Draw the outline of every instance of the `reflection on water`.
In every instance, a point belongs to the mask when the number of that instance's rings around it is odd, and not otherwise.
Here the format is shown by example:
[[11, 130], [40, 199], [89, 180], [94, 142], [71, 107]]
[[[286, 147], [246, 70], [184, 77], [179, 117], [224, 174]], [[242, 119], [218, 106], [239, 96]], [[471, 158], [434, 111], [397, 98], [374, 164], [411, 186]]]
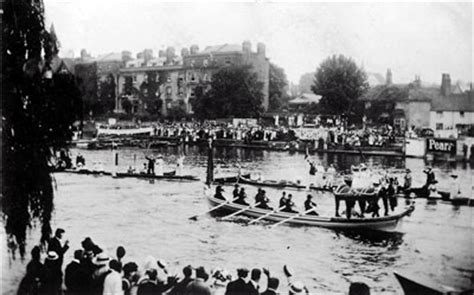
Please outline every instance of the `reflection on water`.
[[[189, 217], [209, 209], [203, 194], [203, 182], [187, 182], [145, 181], [138, 179], [114, 179], [109, 177], [65, 174], [56, 174], [57, 187], [53, 225], [66, 228], [71, 247], [65, 260], [71, 260], [73, 251], [87, 235], [113, 254], [117, 245], [123, 245], [127, 251], [127, 261], [136, 261], [140, 266], [147, 255], [153, 255], [167, 260], [172, 270], [180, 274], [180, 269], [187, 264], [226, 268], [234, 274], [236, 267], [269, 267], [274, 274], [283, 279], [282, 265], [289, 264], [295, 271], [295, 278], [302, 280], [316, 293], [347, 293], [350, 281], [363, 281], [370, 285], [374, 293], [396, 293], [400, 290], [391, 271], [410, 271], [441, 284], [459, 286], [469, 286], [474, 264], [472, 245], [474, 238], [474, 207], [456, 207], [440, 202], [435, 205], [427, 205], [425, 200], [417, 200], [415, 211], [400, 223], [399, 233], [389, 234], [336, 231], [312, 227], [280, 226], [269, 230], [265, 222], [245, 227], [248, 219], [239, 217], [240, 222], [218, 222], [209, 215], [190, 222]], [[244, 171], [259, 173], [268, 179], [303, 179], [307, 177], [308, 167], [303, 154], [220, 148], [215, 151], [216, 172], [236, 174], [239, 166]], [[312, 156], [326, 166], [332, 162], [339, 171], [364, 161], [371, 167], [385, 168], [411, 168], [415, 185], [426, 180], [422, 170], [426, 164], [423, 160], [338, 155], [316, 154]], [[178, 154], [185, 154], [184, 167], [186, 173], [205, 179], [206, 149], [202, 147], [155, 148], [149, 152], [163, 154], [167, 166], [164, 170], [174, 169]], [[13, 293], [27, 266], [16, 260], [8, 268], [8, 256], [5, 245], [2, 254], [4, 265], [2, 284], [6, 293]], [[119, 150], [119, 171], [125, 171], [128, 166], [143, 167], [145, 151], [138, 149]], [[83, 151], [87, 163], [101, 162], [107, 170], [114, 169], [111, 151]], [[314, 194], [320, 215], [334, 215], [334, 200], [329, 193]], [[470, 192], [472, 171], [459, 163], [455, 168], [460, 178], [463, 191]], [[435, 166], [440, 186], [447, 185], [453, 166]], [[304, 191], [292, 191], [297, 205], [301, 207], [306, 195]], [[282, 190], [267, 190], [271, 202], [278, 202]], [[32, 247], [39, 238], [37, 231], [33, 230], [28, 246]], [[253, 197], [257, 189], [248, 186], [249, 197]], [[78, 151], [72, 151], [74, 157]]]

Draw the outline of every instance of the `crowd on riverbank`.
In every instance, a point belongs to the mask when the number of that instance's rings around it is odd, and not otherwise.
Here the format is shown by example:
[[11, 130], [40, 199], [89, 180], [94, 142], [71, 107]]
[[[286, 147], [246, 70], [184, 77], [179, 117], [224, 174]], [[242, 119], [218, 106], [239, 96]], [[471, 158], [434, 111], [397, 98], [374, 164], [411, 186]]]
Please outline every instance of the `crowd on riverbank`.
[[[63, 262], [65, 255], [69, 248], [68, 240], [63, 241], [65, 230], [58, 228], [55, 234], [46, 245], [34, 246], [31, 252], [31, 261], [27, 264], [26, 273], [19, 286], [17, 294], [90, 294], [119, 295], [135, 294], [139, 295], [154, 294], [189, 294], [206, 295], [214, 294], [219, 290], [224, 291], [226, 295], [279, 294], [279, 289], [287, 289], [289, 294], [311, 294], [304, 283], [295, 279], [291, 268], [285, 265], [283, 269], [285, 279], [281, 280], [275, 276], [266, 268], [254, 268], [250, 271], [243, 267], [236, 269], [236, 277], [226, 270], [217, 268], [210, 271], [203, 266], [195, 267], [188, 265], [182, 269], [182, 275], [178, 275], [169, 271], [165, 261], [148, 257], [142, 268], [132, 261], [126, 261], [126, 250], [121, 246], [117, 247], [114, 258], [109, 255], [89, 237], [85, 238], [81, 244], [81, 248], [74, 251], [74, 258], [65, 267], [63, 273]], [[349, 295], [357, 294], [364, 295], [370, 294], [370, 289], [365, 283], [355, 282], [350, 285]], [[43, 262], [42, 256], [45, 249], [46, 254]]]
[[[194, 142], [211, 138], [215, 140], [223, 140], [242, 141], [245, 143], [250, 143], [254, 141], [278, 141], [288, 142], [300, 140], [311, 141], [315, 141], [315, 144], [321, 140], [329, 146], [333, 145], [366, 146], [386, 146], [395, 142], [398, 135], [390, 126], [383, 126], [383, 128], [370, 128], [358, 129], [354, 126], [347, 128], [343, 126], [337, 126], [325, 127], [321, 126], [308, 128], [302, 127], [268, 126], [240, 124], [220, 123], [211, 121], [202, 123], [194, 122], [169, 122], [148, 124], [147, 127], [151, 127], [150, 136], [171, 139], [181, 139], [186, 142]], [[122, 128], [117, 126], [107, 126], [103, 125], [101, 135], [103, 137], [107, 137], [107, 128], [113, 129]]]

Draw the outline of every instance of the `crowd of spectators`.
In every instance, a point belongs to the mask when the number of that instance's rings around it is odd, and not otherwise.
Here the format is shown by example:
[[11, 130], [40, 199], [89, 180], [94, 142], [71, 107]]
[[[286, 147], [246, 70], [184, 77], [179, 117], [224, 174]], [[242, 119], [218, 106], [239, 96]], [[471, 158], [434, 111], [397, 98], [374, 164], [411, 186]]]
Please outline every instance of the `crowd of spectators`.
[[[88, 237], [81, 242], [81, 249], [74, 250], [74, 258], [66, 265], [63, 274], [63, 263], [64, 255], [69, 248], [68, 241], [63, 242], [64, 229], [57, 229], [54, 237], [44, 246], [34, 246], [31, 252], [32, 260], [27, 264], [26, 273], [20, 284], [17, 294], [75, 294], [129, 295], [165, 294], [178, 295], [183, 294], [207, 295], [221, 293], [228, 295], [268, 295], [279, 294], [281, 283], [280, 279], [270, 274], [268, 269], [254, 268], [250, 271], [245, 268], [238, 268], [235, 279], [229, 272], [223, 269], [215, 269], [209, 272], [204, 266], [195, 267], [188, 265], [183, 268], [182, 275], [172, 274], [163, 260], [156, 260], [151, 256], [147, 258], [144, 265], [141, 269], [137, 263], [124, 259], [126, 252], [122, 246], [117, 247], [114, 258], [109, 255]], [[308, 288], [300, 281], [293, 279], [293, 271], [285, 265], [283, 269], [286, 279], [288, 294], [310, 294]], [[348, 294], [370, 294], [370, 288], [365, 283], [352, 283]], [[42, 250], [46, 250], [46, 256], [42, 263]]]

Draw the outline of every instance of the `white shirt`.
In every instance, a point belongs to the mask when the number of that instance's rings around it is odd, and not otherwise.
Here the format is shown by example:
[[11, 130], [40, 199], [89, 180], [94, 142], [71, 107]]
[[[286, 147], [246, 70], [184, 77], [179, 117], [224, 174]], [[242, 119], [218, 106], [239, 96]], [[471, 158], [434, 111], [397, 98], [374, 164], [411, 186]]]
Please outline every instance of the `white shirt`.
[[117, 272], [113, 270], [112, 270], [110, 274], [107, 275], [104, 281], [103, 295], [122, 295], [124, 294], [122, 288], [122, 279], [121, 275]]

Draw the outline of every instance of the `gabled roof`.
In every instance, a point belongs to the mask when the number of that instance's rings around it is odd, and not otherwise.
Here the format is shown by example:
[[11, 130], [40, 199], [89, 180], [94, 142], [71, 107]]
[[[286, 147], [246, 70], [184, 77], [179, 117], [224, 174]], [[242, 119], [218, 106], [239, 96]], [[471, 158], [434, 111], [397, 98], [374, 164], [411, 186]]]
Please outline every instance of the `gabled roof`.
[[222, 45], [208, 46], [201, 52], [200, 53], [210, 53], [229, 52], [238, 52], [242, 51], [242, 46], [241, 46], [237, 44], [224, 44]]
[[452, 111], [456, 112], [459, 111], [474, 112], [474, 96], [467, 93], [457, 94], [451, 95], [447, 97], [439, 96], [432, 100], [432, 104], [431, 111]]
[[113, 53], [102, 54], [95, 58], [95, 61], [100, 62], [105, 62], [118, 61], [122, 61], [122, 55], [121, 53], [117, 53], [111, 52]]
[[308, 93], [302, 93], [297, 97], [289, 101], [288, 103], [291, 104], [295, 105], [296, 104], [305, 104], [318, 103], [321, 98], [321, 96], [319, 95]]

